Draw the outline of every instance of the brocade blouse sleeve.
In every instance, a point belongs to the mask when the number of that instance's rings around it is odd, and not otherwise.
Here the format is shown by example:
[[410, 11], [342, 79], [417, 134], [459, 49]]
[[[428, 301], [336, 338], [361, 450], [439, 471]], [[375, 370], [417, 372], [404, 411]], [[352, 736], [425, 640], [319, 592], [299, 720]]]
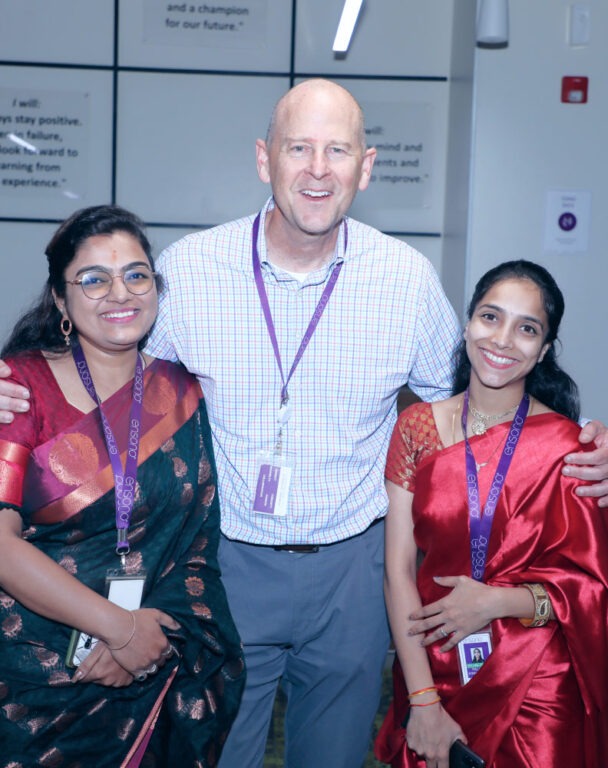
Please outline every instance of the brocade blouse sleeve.
[[389, 446], [385, 476], [388, 480], [413, 493], [415, 492], [416, 467], [421, 460], [442, 448], [430, 403], [421, 402], [411, 405], [400, 414], [394, 429]]

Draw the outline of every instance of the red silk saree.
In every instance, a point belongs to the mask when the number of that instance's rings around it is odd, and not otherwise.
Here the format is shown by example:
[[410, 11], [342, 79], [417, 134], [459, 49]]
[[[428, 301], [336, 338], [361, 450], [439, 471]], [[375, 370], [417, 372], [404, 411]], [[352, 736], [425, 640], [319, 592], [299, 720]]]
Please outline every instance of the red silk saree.
[[[608, 536], [605, 513], [591, 500], [574, 496], [577, 481], [561, 476], [562, 458], [567, 452], [583, 450], [578, 442], [579, 426], [556, 413], [528, 417], [495, 513], [484, 582], [501, 587], [535, 581], [545, 584], [558, 619], [541, 628], [525, 629], [516, 618], [493, 621], [493, 653], [465, 687], [459, 681], [456, 650], [440, 655], [437, 643], [428, 648], [432, 671], [446, 710], [462, 726], [472, 748], [484, 757], [489, 768], [543, 768], [567, 764], [580, 768], [603, 768], [608, 752]], [[448, 593], [433, 581], [433, 576], [471, 575], [463, 442], [443, 450], [429, 404], [416, 404], [402, 413], [390, 444], [386, 478], [414, 492], [413, 512], [416, 542], [423, 559], [416, 579], [423, 605], [433, 602]], [[378, 758], [400, 768], [420, 768], [426, 764], [407, 748], [402, 724], [407, 712], [407, 693], [398, 661], [394, 670], [394, 700], [375, 745]], [[489, 457], [508, 431], [509, 424], [499, 424], [470, 442], [478, 462]], [[500, 455], [497, 450], [486, 468], [479, 472], [480, 494], [484, 502]]]

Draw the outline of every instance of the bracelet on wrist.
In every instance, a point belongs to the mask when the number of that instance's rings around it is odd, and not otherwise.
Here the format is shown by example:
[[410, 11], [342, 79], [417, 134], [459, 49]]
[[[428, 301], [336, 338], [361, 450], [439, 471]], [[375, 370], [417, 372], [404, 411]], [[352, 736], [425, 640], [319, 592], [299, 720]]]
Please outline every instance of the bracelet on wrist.
[[438, 695], [436, 698], [429, 702], [423, 703], [414, 703], [410, 702], [410, 707], [426, 707], [441, 702], [441, 699]]
[[545, 626], [552, 617], [552, 605], [548, 593], [542, 584], [538, 583], [523, 583], [521, 586], [525, 587], [531, 593], [534, 600], [534, 615], [532, 619], [519, 619], [520, 623], [527, 628], [532, 628]]
[[122, 644], [116, 647], [112, 647], [108, 645], [108, 649], [111, 651], [116, 651], [124, 649], [132, 640], [135, 634], [136, 630], [136, 620], [134, 611], [129, 611], [132, 621], [132, 629], [130, 635], [126, 641]]
[[435, 685], [420, 689], [409, 694], [408, 693], [408, 697], [410, 700], [415, 697], [432, 691], [437, 691], [437, 687]]

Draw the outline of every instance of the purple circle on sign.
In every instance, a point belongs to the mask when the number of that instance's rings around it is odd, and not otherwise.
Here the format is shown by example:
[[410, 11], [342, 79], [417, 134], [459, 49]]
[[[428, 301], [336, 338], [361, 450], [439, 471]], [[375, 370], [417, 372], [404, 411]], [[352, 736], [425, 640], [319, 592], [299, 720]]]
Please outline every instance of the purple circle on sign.
[[572, 213], [568, 212], [561, 215], [558, 220], [559, 227], [563, 230], [568, 232], [574, 229], [577, 223], [576, 216]]

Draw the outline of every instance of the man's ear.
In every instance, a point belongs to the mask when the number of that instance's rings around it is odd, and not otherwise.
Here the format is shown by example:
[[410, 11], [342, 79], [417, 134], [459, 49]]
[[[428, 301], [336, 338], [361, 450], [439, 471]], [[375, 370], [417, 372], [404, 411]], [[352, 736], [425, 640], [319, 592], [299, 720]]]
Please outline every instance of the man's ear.
[[256, 160], [258, 175], [260, 179], [263, 183], [270, 183], [269, 160], [269, 154], [267, 145], [265, 141], [261, 139], [256, 139]]
[[362, 161], [361, 174], [358, 187], [359, 191], [364, 191], [370, 183], [372, 171], [375, 159], [376, 159], [377, 151], [374, 147], [366, 149]]

